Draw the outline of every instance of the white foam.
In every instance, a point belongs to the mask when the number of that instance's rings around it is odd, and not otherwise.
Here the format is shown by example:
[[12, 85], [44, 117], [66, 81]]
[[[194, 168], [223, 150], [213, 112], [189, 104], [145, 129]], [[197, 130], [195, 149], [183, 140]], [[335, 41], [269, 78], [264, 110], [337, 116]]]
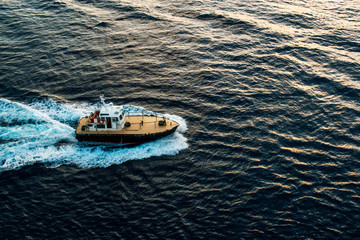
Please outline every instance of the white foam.
[[[178, 116], [174, 115], [166, 115], [166, 116], [179, 122], [179, 130], [173, 134], [153, 142], [146, 143], [132, 148], [120, 148], [116, 145], [106, 144], [98, 144], [78, 143], [75, 137], [75, 130], [72, 126], [76, 126], [77, 121], [82, 117], [95, 109], [97, 105], [83, 104], [60, 104], [51, 99], [47, 100], [37, 101], [29, 105], [14, 102], [4, 99], [0, 99], [0, 108], [2, 108], [0, 115], [0, 171], [15, 169], [38, 162], [43, 163], [49, 167], [56, 167], [63, 164], [74, 164], [80, 167], [86, 168], [97, 167], [107, 167], [113, 164], [120, 164], [128, 160], [136, 160], [148, 158], [153, 156], [170, 155], [175, 155], [180, 151], [188, 147], [187, 140], [182, 134], [187, 129], [185, 120]], [[140, 107], [128, 105], [124, 106], [125, 110], [133, 112], [142, 112], [146, 111], [146, 114], [154, 114]]]

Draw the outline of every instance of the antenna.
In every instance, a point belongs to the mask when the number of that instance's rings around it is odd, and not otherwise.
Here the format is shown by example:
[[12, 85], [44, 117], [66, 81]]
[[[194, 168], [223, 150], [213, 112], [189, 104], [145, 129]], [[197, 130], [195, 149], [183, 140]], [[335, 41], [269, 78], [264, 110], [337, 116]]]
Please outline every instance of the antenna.
[[100, 98], [100, 100], [103, 106], [105, 106], [106, 105], [104, 99], [104, 97], [101, 93]]

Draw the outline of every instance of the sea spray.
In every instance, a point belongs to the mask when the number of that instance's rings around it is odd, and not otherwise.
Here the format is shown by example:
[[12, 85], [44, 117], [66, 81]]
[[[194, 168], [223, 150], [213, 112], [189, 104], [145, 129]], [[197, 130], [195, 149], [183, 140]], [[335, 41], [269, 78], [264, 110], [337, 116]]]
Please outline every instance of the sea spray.
[[[179, 122], [179, 130], [173, 134], [153, 142], [150, 142], [129, 148], [120, 148], [116, 145], [85, 143], [78, 143], [75, 137], [75, 128], [78, 120], [83, 116], [96, 109], [97, 105], [85, 104], [61, 104], [51, 99], [35, 101], [28, 105], [10, 101], [5, 99], [0, 99], [0, 106], [3, 110], [0, 115], [0, 120], [4, 123], [0, 127], [0, 171], [15, 169], [36, 163], [42, 163], [49, 167], [55, 167], [65, 164], [72, 164], [82, 168], [99, 167], [107, 167], [114, 164], [120, 164], [128, 160], [136, 160], [148, 158], [153, 156], [170, 155], [175, 155], [181, 150], [188, 147], [187, 140], [182, 134], [187, 128], [185, 120], [179, 116], [166, 114], [163, 115]], [[137, 106], [128, 105], [124, 106], [126, 112], [137, 113], [157, 114]]]

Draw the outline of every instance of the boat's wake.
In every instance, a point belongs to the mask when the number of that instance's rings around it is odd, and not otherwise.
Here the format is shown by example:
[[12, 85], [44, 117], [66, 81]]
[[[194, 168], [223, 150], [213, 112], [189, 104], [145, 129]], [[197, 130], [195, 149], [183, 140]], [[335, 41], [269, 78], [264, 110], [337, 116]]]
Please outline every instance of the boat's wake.
[[[118, 145], [102, 144], [78, 143], [75, 137], [75, 128], [78, 120], [83, 116], [94, 110], [97, 106], [86, 104], [78, 105], [62, 104], [58, 103], [51, 99], [33, 102], [32, 104], [26, 105], [0, 98], [0, 171], [15, 169], [35, 163], [42, 163], [49, 167], [55, 167], [65, 164], [74, 164], [80, 167], [105, 167], [115, 164], [119, 164], [129, 160], [135, 160], [147, 158], [152, 156], [171, 155], [177, 154], [179, 151], [188, 147], [186, 138], [181, 134], [187, 130], [185, 120], [178, 116], [174, 115], [164, 115], [167, 117], [176, 120], [180, 125], [177, 132], [159, 140], [143, 144], [130, 148], [120, 148]], [[140, 112], [153, 113], [136, 106], [128, 105], [124, 107], [125, 111], [134, 112]]]

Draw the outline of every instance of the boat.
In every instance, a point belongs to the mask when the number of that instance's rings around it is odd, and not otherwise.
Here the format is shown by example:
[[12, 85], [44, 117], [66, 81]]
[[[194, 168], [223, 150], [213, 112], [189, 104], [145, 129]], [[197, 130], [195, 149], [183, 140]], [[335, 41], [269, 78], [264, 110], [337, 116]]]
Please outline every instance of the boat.
[[104, 142], [117, 143], [125, 145], [135, 145], [159, 139], [175, 132], [179, 125], [176, 121], [162, 116], [158, 116], [153, 114], [149, 115], [143, 113], [135, 115], [127, 114], [126, 116], [123, 106], [116, 106], [111, 103], [105, 103], [103, 96], [100, 96], [101, 108], [93, 112], [88, 116], [81, 118], [75, 131], [77, 140], [81, 142], [89, 141], [90, 142]]

